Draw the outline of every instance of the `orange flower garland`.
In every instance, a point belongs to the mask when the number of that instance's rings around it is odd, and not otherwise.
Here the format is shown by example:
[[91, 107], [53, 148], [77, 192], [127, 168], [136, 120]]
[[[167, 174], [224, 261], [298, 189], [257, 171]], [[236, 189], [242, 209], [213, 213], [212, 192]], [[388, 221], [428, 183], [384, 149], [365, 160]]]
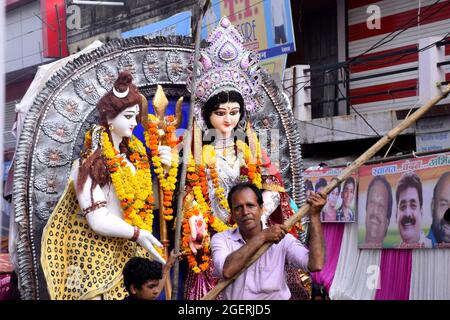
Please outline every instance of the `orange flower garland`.
[[[191, 153], [191, 155], [187, 170], [187, 181], [193, 191], [195, 202], [193, 206], [185, 212], [183, 223], [183, 236], [181, 244], [181, 251], [188, 254], [188, 263], [192, 270], [196, 273], [207, 270], [209, 261], [209, 243], [204, 239], [201, 259], [202, 263], [198, 265], [197, 259], [192, 252], [189, 246], [191, 232], [189, 224], [189, 218], [195, 215], [203, 214], [205, 220], [211, 228], [217, 232], [221, 232], [235, 227], [228, 224], [215, 217], [212, 213], [208, 195], [206, 168], [208, 168], [210, 176], [212, 180], [215, 193], [221, 207], [226, 210], [231, 214], [225, 194], [225, 190], [220, 186], [220, 182], [216, 164], [216, 153], [214, 147], [210, 145], [203, 145], [202, 164], [195, 164]], [[260, 171], [261, 161], [261, 148], [256, 149], [256, 158], [252, 156], [250, 148], [245, 142], [238, 140], [236, 144], [243, 157], [245, 163], [241, 169], [241, 175], [240, 179], [243, 181], [250, 181], [260, 188], [262, 185], [262, 179]]]
[[216, 153], [214, 147], [210, 145], [206, 145], [203, 149], [203, 162], [205, 162], [207, 166], [210, 171], [210, 176], [212, 180], [214, 187], [216, 196], [219, 201], [220, 206], [224, 209], [230, 214], [230, 211], [227, 200], [224, 193], [225, 192], [224, 188], [220, 186], [219, 178], [218, 177], [218, 173], [216, 169]]
[[[182, 248], [182, 252], [186, 253], [189, 266], [193, 271], [195, 273], [199, 273], [208, 269], [210, 260], [210, 244], [209, 237], [203, 238], [200, 259], [200, 264], [190, 248], [189, 243], [191, 239], [191, 232], [189, 224], [189, 220], [192, 216], [201, 214], [198, 204], [194, 206], [185, 212], [185, 219], [182, 227], [183, 231], [183, 235], [181, 243]], [[207, 216], [203, 216], [207, 225], [209, 220]]]
[[[242, 151], [244, 156], [244, 160], [246, 164], [248, 171], [247, 175], [251, 182], [261, 189], [262, 187], [262, 177], [260, 171], [260, 166], [262, 165], [261, 158], [261, 149], [259, 143], [256, 152], [256, 159], [252, 154], [249, 146], [244, 142], [238, 139], [237, 144], [238, 149]], [[245, 180], [245, 175], [243, 178], [241, 175], [241, 180]]]
[[[207, 165], [210, 171], [210, 175], [212, 180], [217, 198], [221, 207], [226, 210], [231, 214], [229, 206], [226, 198], [224, 192], [224, 188], [220, 186], [218, 177], [218, 173], [216, 169], [216, 153], [214, 147], [210, 145], [205, 145], [203, 151], [203, 160]], [[237, 148], [243, 153], [246, 167], [248, 171], [247, 176], [241, 174], [241, 181], [249, 180], [253, 183], [259, 188], [263, 187], [262, 186], [262, 179], [260, 169], [261, 162], [258, 160], [256, 164], [249, 163], [253, 158], [251, 154], [249, 146], [244, 142], [238, 139], [237, 144]], [[261, 159], [260, 158], [260, 149], [258, 153], [256, 159]]]
[[[172, 150], [171, 168], [169, 169], [167, 178], [166, 178], [159, 154], [158, 149], [159, 142], [158, 127], [158, 119], [153, 115], [148, 115], [148, 126], [144, 134], [147, 146], [151, 149], [152, 155], [152, 163], [154, 167], [154, 171], [158, 178], [161, 188], [163, 191], [163, 203], [164, 209], [163, 214], [165, 220], [169, 221], [173, 219], [173, 207], [172, 209], [174, 191], [176, 187], [179, 161], [177, 150], [175, 148], [178, 142], [176, 136], [174, 126], [168, 125], [166, 129], [167, 139], [167, 144]], [[166, 116], [166, 122], [171, 123], [175, 120], [173, 116]]]

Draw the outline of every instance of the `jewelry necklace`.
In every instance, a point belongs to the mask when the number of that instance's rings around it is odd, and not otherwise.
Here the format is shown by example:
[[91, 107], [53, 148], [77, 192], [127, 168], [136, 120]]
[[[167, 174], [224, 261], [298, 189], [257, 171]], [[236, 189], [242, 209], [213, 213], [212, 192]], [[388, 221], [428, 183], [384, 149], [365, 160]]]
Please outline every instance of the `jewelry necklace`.
[[231, 137], [228, 137], [224, 138], [220, 138], [216, 139], [219, 140], [214, 144], [214, 148], [220, 150], [218, 149], [222, 149], [223, 151], [223, 155], [226, 156], [227, 150], [228, 149], [234, 147], [235, 144], [233, 138]]
[[216, 150], [217, 149], [226, 149], [234, 147], [235, 145], [233, 142], [232, 144], [225, 146], [214, 146]]

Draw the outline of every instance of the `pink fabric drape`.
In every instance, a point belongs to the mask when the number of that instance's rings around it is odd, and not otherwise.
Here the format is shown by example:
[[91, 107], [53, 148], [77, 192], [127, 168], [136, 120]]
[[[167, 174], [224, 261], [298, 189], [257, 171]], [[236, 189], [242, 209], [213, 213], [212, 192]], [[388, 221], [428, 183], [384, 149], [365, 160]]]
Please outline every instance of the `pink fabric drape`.
[[410, 284], [412, 265], [412, 249], [383, 249], [381, 254], [380, 271], [380, 287], [376, 290], [375, 300], [409, 300]]
[[323, 223], [322, 226], [324, 237], [325, 245], [326, 249], [325, 258], [326, 259], [324, 268], [319, 272], [315, 272], [311, 273], [312, 280], [313, 282], [324, 286], [329, 293], [329, 291], [335, 274], [336, 268], [338, 261], [340, 252], [342, 239], [345, 226], [345, 223]]

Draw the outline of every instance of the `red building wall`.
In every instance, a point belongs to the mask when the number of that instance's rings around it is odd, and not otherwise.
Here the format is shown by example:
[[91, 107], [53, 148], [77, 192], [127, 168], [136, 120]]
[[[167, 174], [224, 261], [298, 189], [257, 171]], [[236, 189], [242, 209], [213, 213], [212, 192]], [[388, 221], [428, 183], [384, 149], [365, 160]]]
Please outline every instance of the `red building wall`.
[[[348, 58], [363, 57], [372, 57], [377, 59], [358, 64], [353, 64], [350, 68], [351, 78], [357, 78], [418, 67], [418, 52], [407, 52], [418, 48], [420, 39], [433, 36], [443, 38], [450, 30], [450, 1], [446, 0], [436, 3], [436, 0], [407, 1], [389, 0], [380, 1], [368, 0], [347, 0], [347, 6]], [[352, 104], [361, 111], [380, 111], [388, 109], [408, 109], [417, 102], [418, 88], [418, 69], [389, 75], [349, 82], [349, 95], [361, 97], [350, 100]], [[368, 11], [368, 5], [377, 5], [380, 10], [380, 28], [369, 29], [366, 22], [373, 13]], [[387, 42], [375, 49], [365, 52], [388, 35], [390, 36], [381, 42]], [[441, 81], [450, 80], [450, 65], [443, 66], [447, 77]], [[397, 52], [404, 49], [406, 53], [397, 54], [390, 57], [378, 58], [383, 55]], [[445, 47], [446, 61], [450, 60], [450, 44]], [[393, 91], [385, 94], [367, 96], [382, 91]], [[402, 33], [397, 32], [405, 28]]]
[[68, 50], [67, 41], [66, 17], [64, 0], [41, 0], [41, 14], [43, 22], [42, 28], [43, 36], [43, 56], [47, 58], [57, 58], [69, 56]]

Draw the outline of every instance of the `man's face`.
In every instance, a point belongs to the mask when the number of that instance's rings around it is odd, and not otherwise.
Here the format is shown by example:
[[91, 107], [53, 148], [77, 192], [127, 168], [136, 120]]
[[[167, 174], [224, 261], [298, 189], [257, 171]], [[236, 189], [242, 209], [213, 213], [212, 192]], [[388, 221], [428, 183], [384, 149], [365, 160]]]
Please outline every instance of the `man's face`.
[[432, 201], [432, 211], [433, 219], [432, 226], [433, 232], [438, 242], [443, 242], [450, 243], [450, 226], [449, 222], [445, 221], [443, 218], [445, 212], [450, 206], [450, 176], [448, 176], [441, 183], [439, 187], [436, 192]]
[[343, 205], [345, 208], [349, 208], [353, 199], [354, 195], [354, 184], [350, 182], [346, 184], [342, 193]]
[[241, 231], [247, 232], [255, 228], [261, 228], [261, 221], [262, 209], [258, 204], [256, 195], [252, 189], [247, 188], [240, 191], [234, 193], [231, 200], [232, 206], [231, 210], [232, 210], [233, 217], [239, 227]]
[[413, 187], [409, 187], [400, 193], [397, 205], [397, 222], [401, 238], [406, 243], [416, 243], [420, 240], [420, 235], [422, 216], [422, 209], [419, 201], [419, 197], [417, 189]]
[[155, 300], [158, 296], [158, 290], [159, 280], [155, 279], [146, 282], [140, 287], [142, 288], [138, 288], [133, 285], [130, 286], [130, 289], [137, 299], [144, 300]]
[[384, 239], [388, 225], [387, 215], [388, 207], [388, 200], [389, 198], [388, 191], [383, 183], [377, 180], [372, 186], [367, 196], [366, 213], [366, 218], [365, 222], [366, 226], [366, 243], [372, 243], [381, 244]]

